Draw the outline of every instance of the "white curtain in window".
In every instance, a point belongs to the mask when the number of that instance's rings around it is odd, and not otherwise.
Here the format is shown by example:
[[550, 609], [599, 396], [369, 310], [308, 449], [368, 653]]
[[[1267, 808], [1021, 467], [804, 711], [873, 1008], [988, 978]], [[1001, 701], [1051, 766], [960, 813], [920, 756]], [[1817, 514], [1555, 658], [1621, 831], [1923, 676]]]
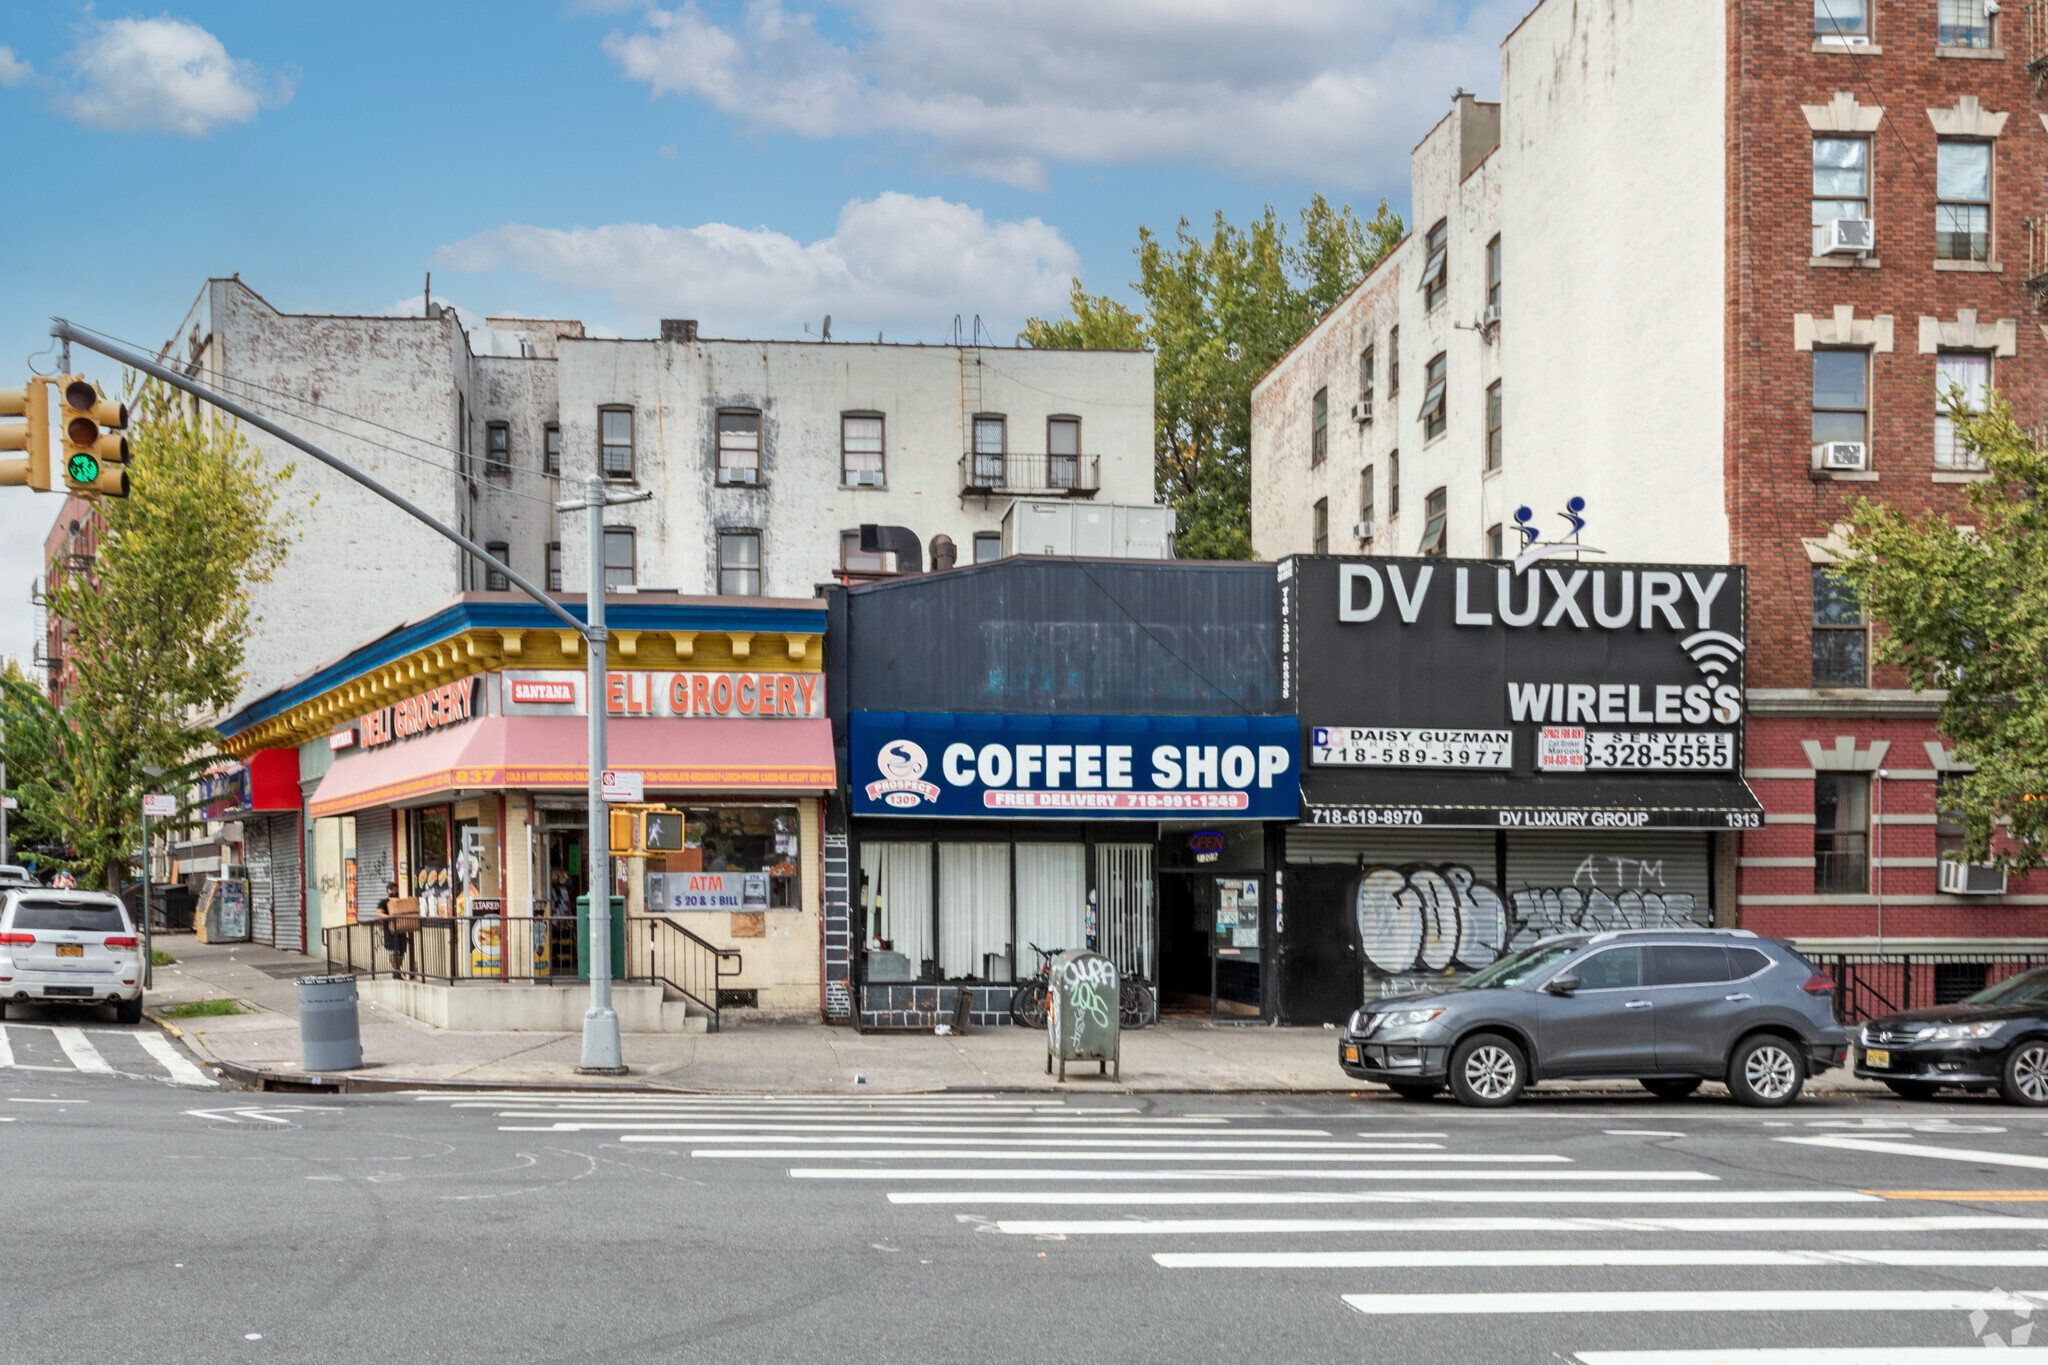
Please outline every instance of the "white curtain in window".
[[1982, 412], [1987, 401], [1990, 382], [1990, 357], [1979, 354], [1943, 353], [1937, 357], [1936, 385], [1935, 464], [1940, 469], [1980, 469], [1984, 467], [1981, 458], [1966, 450], [1957, 436], [1954, 423], [1949, 415], [1951, 401], [1957, 388], [1962, 391], [1964, 407], [1972, 412]]
[[1015, 849], [1017, 898], [1016, 917], [1020, 972], [1035, 971], [1039, 961], [1026, 945], [1031, 944], [1052, 951], [1086, 947], [1086, 885], [1085, 844], [1018, 844]]
[[921, 843], [862, 843], [861, 865], [866, 881], [869, 937], [893, 941], [893, 950], [908, 959], [912, 973], [920, 972], [923, 961], [930, 957], [932, 911], [931, 845]]
[[[944, 843], [939, 846], [939, 944], [941, 977], [978, 979], [1009, 980], [1010, 886], [1009, 845], [1002, 843]], [[984, 963], [985, 954], [1003, 960]]]
[[1153, 844], [1099, 844], [1095, 850], [1102, 952], [1116, 963], [1120, 973], [1148, 981], [1156, 980]]

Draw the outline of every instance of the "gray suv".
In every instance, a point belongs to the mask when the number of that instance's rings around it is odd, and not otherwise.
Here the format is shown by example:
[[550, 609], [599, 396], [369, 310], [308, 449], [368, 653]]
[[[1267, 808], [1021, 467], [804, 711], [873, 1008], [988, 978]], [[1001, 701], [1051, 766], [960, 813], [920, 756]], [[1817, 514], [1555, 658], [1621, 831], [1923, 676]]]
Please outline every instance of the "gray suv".
[[1683, 1098], [1709, 1079], [1724, 1081], [1739, 1103], [1766, 1108], [1791, 1103], [1808, 1076], [1843, 1063], [1849, 1036], [1834, 1012], [1833, 983], [1785, 944], [1742, 930], [1666, 929], [1618, 931], [1548, 938], [1500, 960], [1448, 990], [1373, 1001], [1354, 1013], [1340, 1040], [1339, 1061], [1347, 1075], [1387, 1085], [1405, 1098], [1429, 1098], [1448, 1084], [1460, 1103], [1489, 1107], [1512, 1104], [1529, 1084], [1550, 1078], [1635, 1077], [1658, 1098]]

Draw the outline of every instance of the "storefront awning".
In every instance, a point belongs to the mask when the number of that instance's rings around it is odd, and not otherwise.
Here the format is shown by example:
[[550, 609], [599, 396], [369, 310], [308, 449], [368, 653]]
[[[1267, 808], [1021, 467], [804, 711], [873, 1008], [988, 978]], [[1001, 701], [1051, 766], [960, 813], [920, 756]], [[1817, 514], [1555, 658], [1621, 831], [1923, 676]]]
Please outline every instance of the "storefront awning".
[[[586, 722], [579, 717], [491, 717], [337, 759], [309, 803], [312, 816], [323, 817], [460, 790], [582, 790], [588, 782]], [[828, 720], [663, 719], [611, 719], [606, 730], [610, 767], [641, 772], [648, 792], [823, 791], [837, 785]]]

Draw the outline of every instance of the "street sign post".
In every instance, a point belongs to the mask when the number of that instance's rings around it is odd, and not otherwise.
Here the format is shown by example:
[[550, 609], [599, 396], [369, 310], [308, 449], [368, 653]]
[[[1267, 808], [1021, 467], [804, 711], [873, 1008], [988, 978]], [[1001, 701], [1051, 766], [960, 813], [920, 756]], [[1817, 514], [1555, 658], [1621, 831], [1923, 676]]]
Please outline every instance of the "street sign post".
[[167, 818], [175, 815], [177, 803], [174, 796], [167, 794], [144, 794], [141, 799], [141, 833], [142, 837], [141, 876], [141, 930], [142, 984], [145, 990], [153, 986], [153, 912], [151, 880], [149, 822], [151, 817]]
[[644, 801], [644, 785], [643, 774], [638, 771], [605, 769], [602, 773], [601, 796], [605, 803], [640, 803]]

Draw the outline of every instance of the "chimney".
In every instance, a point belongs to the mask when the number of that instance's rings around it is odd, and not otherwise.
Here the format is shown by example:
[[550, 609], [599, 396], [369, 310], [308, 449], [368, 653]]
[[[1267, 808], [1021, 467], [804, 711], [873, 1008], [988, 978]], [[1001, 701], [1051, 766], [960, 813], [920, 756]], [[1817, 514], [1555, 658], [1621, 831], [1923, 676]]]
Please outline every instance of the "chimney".
[[660, 321], [660, 339], [666, 342], [695, 342], [698, 338], [698, 321], [694, 319], [665, 319]]
[[954, 568], [957, 560], [957, 546], [951, 537], [944, 534], [940, 534], [933, 537], [930, 543], [930, 552], [933, 571], [944, 572]]

